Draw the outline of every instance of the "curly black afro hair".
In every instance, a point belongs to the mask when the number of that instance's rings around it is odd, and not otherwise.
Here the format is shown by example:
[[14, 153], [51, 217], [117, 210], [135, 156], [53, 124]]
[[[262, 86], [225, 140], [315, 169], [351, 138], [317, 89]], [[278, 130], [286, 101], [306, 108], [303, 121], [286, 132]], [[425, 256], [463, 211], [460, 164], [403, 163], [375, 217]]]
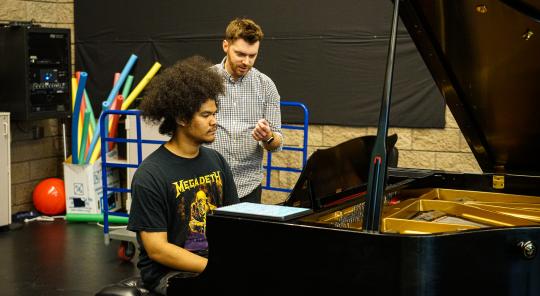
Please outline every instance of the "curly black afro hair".
[[177, 62], [163, 71], [153, 79], [151, 81], [146, 88], [142, 101], [139, 107], [145, 120], [155, 124], [159, 124], [159, 133], [166, 135], [173, 135], [180, 120], [189, 124], [193, 116], [208, 99], [216, 100], [216, 106], [218, 103], [217, 97], [224, 92], [223, 78], [215, 69], [211, 68], [212, 64], [207, 60], [200, 56], [194, 56]]

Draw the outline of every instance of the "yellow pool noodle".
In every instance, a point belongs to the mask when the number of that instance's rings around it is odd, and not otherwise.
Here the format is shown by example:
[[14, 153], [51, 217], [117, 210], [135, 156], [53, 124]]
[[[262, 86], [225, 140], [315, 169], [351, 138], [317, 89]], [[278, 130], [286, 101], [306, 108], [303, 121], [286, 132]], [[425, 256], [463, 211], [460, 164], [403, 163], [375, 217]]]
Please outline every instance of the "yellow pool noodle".
[[75, 77], [73, 77], [71, 78], [72, 96], [72, 113], [75, 103], [75, 99], [77, 88], [78, 86], [77, 81]]
[[[74, 77], [71, 78], [72, 92], [72, 113], [74, 112], [73, 107], [74, 109], [76, 93], [78, 88], [78, 86], [77, 79]], [[82, 118], [83, 120], [79, 120], [78, 129], [78, 138], [77, 140], [79, 145], [77, 146], [80, 147], [82, 139], [82, 136], [83, 122], [84, 118]]]
[[160, 69], [161, 65], [160, 63], [156, 62], [134, 89], [124, 101], [122, 105], [121, 110], [126, 110], [135, 99], [141, 92], [144, 88], [150, 81], [157, 72]]
[[[161, 63], [155, 62], [151, 68], [130, 94], [125, 100], [122, 105], [121, 110], [126, 110], [135, 99], [141, 92], [144, 88], [150, 81], [161, 67]], [[101, 150], [101, 141], [102, 140], [98, 139], [90, 160], [91, 165], [96, 161], [100, 154]]]
[[90, 159], [90, 164], [92, 164], [96, 161], [100, 154], [101, 150], [101, 141], [98, 137], [98, 139], [96, 143], [96, 147], [95, 145], [94, 150]]

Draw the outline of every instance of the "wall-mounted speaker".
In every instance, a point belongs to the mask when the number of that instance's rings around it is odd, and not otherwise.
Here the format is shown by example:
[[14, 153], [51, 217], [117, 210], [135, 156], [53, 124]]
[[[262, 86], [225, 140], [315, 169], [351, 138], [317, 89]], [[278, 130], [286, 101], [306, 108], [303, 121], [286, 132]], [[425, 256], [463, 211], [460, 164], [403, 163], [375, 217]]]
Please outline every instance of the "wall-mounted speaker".
[[0, 111], [7, 111], [11, 113], [11, 118], [17, 120], [31, 120], [64, 117], [71, 113], [71, 101], [70, 88], [71, 74], [70, 67], [71, 63], [70, 52], [70, 29], [45, 28], [33, 26], [17, 25], [6, 25], [0, 28]]

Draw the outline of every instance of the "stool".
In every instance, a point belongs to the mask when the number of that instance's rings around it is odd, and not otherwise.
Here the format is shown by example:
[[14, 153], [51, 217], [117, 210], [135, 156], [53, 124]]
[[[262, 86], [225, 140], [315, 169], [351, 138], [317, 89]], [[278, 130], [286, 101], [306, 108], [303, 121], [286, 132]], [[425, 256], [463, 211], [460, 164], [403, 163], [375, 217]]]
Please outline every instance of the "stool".
[[131, 277], [121, 281], [117, 283], [106, 286], [94, 295], [97, 296], [156, 296], [156, 294], [152, 293], [148, 290], [143, 287], [142, 281], [140, 277]]

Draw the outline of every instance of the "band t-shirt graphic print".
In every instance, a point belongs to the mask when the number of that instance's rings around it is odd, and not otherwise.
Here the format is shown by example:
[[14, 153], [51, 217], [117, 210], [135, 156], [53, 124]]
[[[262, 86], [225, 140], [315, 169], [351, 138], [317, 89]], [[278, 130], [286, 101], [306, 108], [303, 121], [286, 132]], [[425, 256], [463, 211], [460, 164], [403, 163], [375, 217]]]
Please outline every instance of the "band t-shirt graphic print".
[[187, 180], [183, 180], [173, 183], [179, 194], [179, 198], [185, 201], [179, 203], [179, 212], [182, 212], [182, 207], [186, 204], [186, 200], [190, 201], [189, 204], [189, 216], [187, 216], [189, 229], [186, 241], [185, 240], [184, 248], [191, 251], [203, 250], [208, 248], [208, 244], [206, 238], [206, 220], [207, 214], [217, 208], [217, 197], [222, 197], [223, 194], [222, 189], [223, 185], [221, 176], [219, 170], [206, 175]]
[[132, 194], [132, 202], [128, 226], [128, 230], [136, 232], [141, 248], [138, 265], [144, 282], [152, 285], [171, 269], [150, 259], [140, 240], [139, 231], [154, 232], [166, 232], [168, 242], [192, 251], [197, 251], [209, 248], [206, 238], [206, 225], [208, 214], [218, 207], [238, 203], [238, 196], [230, 168], [222, 156], [214, 150], [206, 147], [200, 147], [199, 155], [190, 159], [177, 156], [161, 145], [160, 147], [146, 158], [135, 172], [131, 186]]

